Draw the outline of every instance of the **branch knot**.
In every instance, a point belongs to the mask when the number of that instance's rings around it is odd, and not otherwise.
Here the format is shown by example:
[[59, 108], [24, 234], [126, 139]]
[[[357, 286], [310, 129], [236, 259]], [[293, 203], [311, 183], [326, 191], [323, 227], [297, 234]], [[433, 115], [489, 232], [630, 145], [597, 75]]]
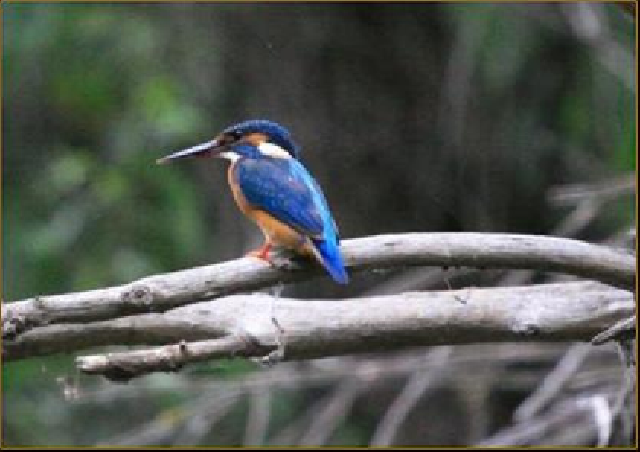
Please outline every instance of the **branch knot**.
[[140, 284], [134, 284], [131, 288], [127, 290], [122, 293], [122, 301], [129, 304], [133, 307], [137, 307], [136, 312], [139, 312], [139, 307], [151, 308], [153, 301], [153, 295], [150, 288], [146, 285]]

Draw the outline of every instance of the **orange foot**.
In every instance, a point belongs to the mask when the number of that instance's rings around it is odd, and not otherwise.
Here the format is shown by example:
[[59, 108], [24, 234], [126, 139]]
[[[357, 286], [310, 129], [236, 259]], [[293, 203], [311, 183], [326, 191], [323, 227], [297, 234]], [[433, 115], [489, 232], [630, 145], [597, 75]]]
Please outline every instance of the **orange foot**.
[[270, 263], [270, 264], [274, 264], [273, 263], [269, 257], [269, 252], [271, 248], [272, 244], [269, 242], [265, 242], [265, 244], [260, 248], [251, 252], [247, 253], [247, 256], [255, 257], [259, 259], [264, 260]]

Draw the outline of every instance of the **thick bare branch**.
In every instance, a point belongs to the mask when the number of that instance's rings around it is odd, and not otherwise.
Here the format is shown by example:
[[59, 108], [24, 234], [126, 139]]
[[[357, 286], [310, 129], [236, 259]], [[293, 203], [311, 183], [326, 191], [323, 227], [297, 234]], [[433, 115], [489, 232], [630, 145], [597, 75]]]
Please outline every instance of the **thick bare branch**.
[[[528, 339], [555, 340], [587, 340], [620, 319], [630, 316], [634, 307], [633, 296], [630, 292], [591, 282], [576, 282], [533, 286], [486, 289], [467, 288], [457, 291], [415, 293], [336, 300], [299, 300], [273, 297], [265, 294], [236, 295], [177, 308], [162, 314], [145, 314], [107, 321], [84, 324], [61, 324], [31, 329], [14, 340], [3, 340], [3, 359], [10, 360], [62, 352], [72, 352], [93, 346], [166, 344], [242, 335], [274, 344], [277, 329], [272, 320], [274, 314], [283, 330], [288, 354], [301, 346], [302, 358], [313, 350], [319, 356], [339, 354], [342, 346], [351, 351], [369, 351], [378, 343], [392, 347], [403, 345], [428, 345]], [[336, 343], [323, 351], [324, 339]]]
[[[136, 363], [143, 362], [142, 373], [151, 370], [172, 370], [187, 363], [225, 356], [260, 356], [275, 348], [280, 339], [284, 344], [284, 359], [304, 359], [352, 353], [380, 351], [412, 346], [534, 340], [545, 341], [588, 340], [606, 326], [630, 315], [634, 308], [633, 293], [596, 283], [576, 282], [534, 286], [417, 293], [339, 300], [310, 300], [276, 299], [264, 294], [228, 296], [217, 300], [178, 308], [166, 314], [169, 332], [166, 340], [175, 342], [177, 325], [182, 325], [183, 340], [188, 341], [202, 336], [204, 331], [227, 332], [222, 338], [137, 351], [80, 359], [83, 371], [116, 374], [123, 369], [136, 368]], [[3, 341], [7, 358], [24, 358], [45, 350], [49, 353], [55, 351], [57, 340], [59, 349], [66, 349], [63, 328], [77, 329], [78, 325], [56, 325], [27, 332], [15, 341]], [[148, 338], [137, 328], [144, 328], [146, 315], [141, 315], [125, 328], [122, 322], [126, 319], [103, 323], [103, 330], [108, 331], [111, 323], [121, 332], [120, 343], [148, 343]], [[88, 347], [100, 342], [95, 329], [89, 328], [82, 347]], [[284, 334], [272, 323], [270, 303], [275, 303], [277, 320]], [[161, 338], [159, 331], [153, 340], [159, 342]], [[457, 299], [465, 297], [466, 305]], [[183, 328], [190, 323], [193, 329]], [[56, 335], [48, 334], [53, 329]]]
[[[554, 237], [498, 234], [458, 233], [410, 233], [397, 235], [385, 235], [347, 240], [341, 245], [351, 271], [385, 267], [424, 266], [532, 269], [570, 274], [596, 280], [625, 289], [632, 289], [635, 281], [635, 258], [621, 251], [574, 240]], [[11, 338], [33, 327], [57, 323], [85, 322], [110, 319], [138, 313], [161, 312], [183, 305], [239, 292], [254, 290], [282, 282], [290, 282], [311, 277], [319, 272], [316, 266], [308, 265], [302, 266], [286, 260], [276, 268], [256, 259], [244, 258], [227, 262], [144, 278], [126, 285], [63, 295], [41, 296], [2, 305], [2, 320], [3, 338]]]

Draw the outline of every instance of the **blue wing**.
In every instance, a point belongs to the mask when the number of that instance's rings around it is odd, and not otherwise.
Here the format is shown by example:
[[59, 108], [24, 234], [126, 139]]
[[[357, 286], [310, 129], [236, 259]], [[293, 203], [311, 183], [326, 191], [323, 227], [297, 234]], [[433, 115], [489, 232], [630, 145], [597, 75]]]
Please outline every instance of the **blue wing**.
[[323, 238], [327, 235], [335, 235], [335, 227], [326, 201], [318, 185], [305, 168], [297, 161], [293, 159], [252, 159], [248, 158], [239, 160], [235, 167], [235, 175], [240, 188], [245, 197], [250, 204], [267, 212], [298, 231], [313, 238]]
[[337, 282], [344, 284], [349, 281], [338, 245], [337, 227], [332, 217], [326, 200], [318, 184], [300, 162], [294, 159], [265, 158], [261, 159], [245, 158], [239, 160], [234, 167], [234, 173], [240, 189], [247, 200], [252, 205], [263, 210], [303, 234], [310, 237], [320, 260], [326, 269]]

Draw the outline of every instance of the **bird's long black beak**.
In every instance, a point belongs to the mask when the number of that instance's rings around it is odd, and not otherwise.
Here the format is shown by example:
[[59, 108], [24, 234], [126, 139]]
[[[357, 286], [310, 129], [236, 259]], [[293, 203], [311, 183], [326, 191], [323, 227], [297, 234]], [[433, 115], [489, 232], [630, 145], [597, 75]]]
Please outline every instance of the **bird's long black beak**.
[[208, 142], [204, 143], [182, 150], [178, 151], [156, 160], [156, 164], [163, 164], [168, 163], [171, 161], [183, 158], [200, 157], [214, 157], [225, 150], [226, 147], [218, 140], [215, 139]]

